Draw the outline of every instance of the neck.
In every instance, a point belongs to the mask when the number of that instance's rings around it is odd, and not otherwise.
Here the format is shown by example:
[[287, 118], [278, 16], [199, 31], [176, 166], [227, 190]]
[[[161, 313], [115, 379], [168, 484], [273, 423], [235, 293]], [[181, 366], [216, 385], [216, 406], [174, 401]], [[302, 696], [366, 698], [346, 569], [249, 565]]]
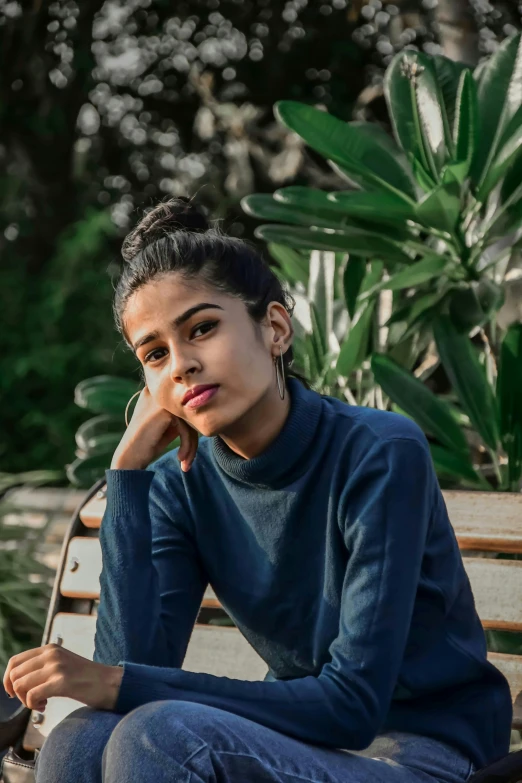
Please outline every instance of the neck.
[[272, 392], [266, 394], [238, 420], [234, 422], [232, 426], [220, 433], [220, 437], [229, 448], [239, 456], [245, 459], [251, 459], [262, 453], [275, 439], [280, 432], [289, 414], [291, 401], [287, 385], [283, 401], [277, 388]]

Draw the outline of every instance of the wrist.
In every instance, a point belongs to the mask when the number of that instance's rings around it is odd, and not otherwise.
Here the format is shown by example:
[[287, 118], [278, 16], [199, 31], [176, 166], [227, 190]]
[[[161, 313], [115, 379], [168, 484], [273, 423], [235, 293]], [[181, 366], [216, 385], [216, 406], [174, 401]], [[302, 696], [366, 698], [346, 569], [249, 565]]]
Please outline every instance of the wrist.
[[114, 710], [117, 702], [124, 671], [123, 667], [117, 666], [112, 666], [104, 665], [104, 675], [103, 679], [104, 689], [104, 700], [102, 705], [102, 709], [110, 710]]
[[142, 470], [144, 466], [139, 465], [121, 462], [112, 462], [110, 468], [112, 470]]
[[132, 460], [131, 458], [114, 454], [111, 463], [110, 469], [121, 470], [138, 470], [143, 469], [143, 465], [140, 463], [138, 463], [136, 459]]

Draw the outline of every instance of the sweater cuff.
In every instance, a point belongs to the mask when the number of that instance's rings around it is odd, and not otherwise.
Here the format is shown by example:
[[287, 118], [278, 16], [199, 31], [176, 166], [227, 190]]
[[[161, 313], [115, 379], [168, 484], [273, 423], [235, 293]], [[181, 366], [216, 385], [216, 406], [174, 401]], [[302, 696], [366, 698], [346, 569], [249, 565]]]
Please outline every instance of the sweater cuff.
[[143, 519], [143, 512], [148, 513], [148, 505], [150, 485], [155, 475], [154, 471], [148, 469], [138, 470], [114, 469], [105, 469], [107, 488], [107, 498], [106, 513], [113, 517], [129, 517], [137, 514]]
[[[132, 663], [119, 661], [118, 666], [123, 666], [123, 674], [117, 699], [114, 711], [119, 713], [126, 714], [137, 707], [153, 701], [171, 699], [175, 699], [175, 687], [170, 684], [158, 682], [157, 680], [144, 677], [139, 674]], [[172, 676], [175, 670], [170, 668], [169, 672]]]

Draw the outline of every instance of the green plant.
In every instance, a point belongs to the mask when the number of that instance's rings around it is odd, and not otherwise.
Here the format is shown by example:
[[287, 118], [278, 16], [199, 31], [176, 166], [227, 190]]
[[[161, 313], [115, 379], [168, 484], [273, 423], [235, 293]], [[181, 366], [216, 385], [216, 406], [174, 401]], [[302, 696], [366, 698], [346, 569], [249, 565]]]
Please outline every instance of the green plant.
[[[90, 487], [103, 476], [106, 469], [110, 468], [112, 457], [125, 431], [125, 409], [130, 399], [141, 387], [135, 382], [127, 379], [106, 375], [85, 379], [76, 386], [74, 401], [79, 406], [97, 415], [85, 421], [78, 429], [75, 436], [77, 448], [75, 452], [76, 459], [66, 466], [66, 475], [70, 482], [77, 487]], [[180, 445], [177, 437], [164, 453]], [[128, 418], [133, 414], [129, 409]], [[133, 405], [137, 402], [136, 396]]]
[[36, 487], [64, 479], [61, 471], [45, 471], [41, 470], [17, 474], [0, 473], [0, 668], [5, 669], [10, 657], [20, 652], [40, 645], [52, 592], [55, 571], [37, 559], [36, 550], [47, 534], [47, 525], [38, 530], [22, 525], [8, 525], [5, 521], [7, 514], [23, 510], [19, 505], [15, 506], [3, 496], [7, 490], [19, 485]]
[[313, 250], [307, 254], [279, 244], [269, 244], [269, 250], [280, 266], [274, 270], [297, 301], [293, 316], [295, 361], [307, 375], [315, 389], [355, 404], [386, 407], [366, 358], [386, 345], [389, 354], [406, 367], [410, 368], [431, 340], [431, 333], [427, 329], [411, 334], [407, 340], [397, 341], [393, 327], [385, 330], [380, 325], [380, 308], [375, 300], [368, 304], [364, 296], [373, 286], [382, 273], [383, 263], [378, 260], [371, 261], [339, 252]]
[[[373, 354], [370, 365], [380, 386], [401, 411], [415, 420], [432, 440], [430, 444], [433, 460], [439, 474], [463, 484], [488, 490], [494, 488], [505, 491], [519, 491], [522, 474], [522, 324], [514, 324], [507, 330], [501, 345], [498, 371], [491, 352], [478, 351], [469, 337], [458, 332], [447, 315], [442, 315], [434, 323], [434, 333], [437, 351], [457, 398], [456, 406], [443, 399], [385, 354]], [[471, 452], [472, 435], [478, 433], [480, 441]], [[478, 459], [488, 453], [490, 460]]]
[[[359, 331], [371, 331], [371, 305], [383, 289], [392, 291], [392, 312], [386, 326], [395, 326], [392, 341], [395, 345], [428, 328], [441, 313], [447, 313], [456, 329], [464, 334], [490, 321], [503, 302], [503, 282], [513, 248], [517, 246], [522, 232], [522, 153], [522, 93], [517, 87], [521, 40], [519, 34], [505, 41], [493, 56], [473, 71], [442, 56], [430, 56], [408, 49], [396, 55], [385, 74], [385, 94], [393, 129], [393, 140], [381, 127], [368, 123], [342, 121], [317, 108], [294, 101], [280, 101], [274, 106], [277, 119], [328, 160], [331, 167], [350, 185], [351, 190], [330, 192], [299, 186], [278, 189], [272, 194], [252, 194], [241, 201], [244, 210], [252, 216], [281, 223], [259, 225], [255, 235], [269, 242], [269, 248], [285, 246], [296, 252], [293, 268], [302, 275], [302, 262], [312, 249], [350, 253], [346, 271], [349, 298], [366, 311]], [[382, 275], [362, 292], [364, 258], [383, 262]], [[342, 374], [345, 355], [342, 343], [337, 368]], [[366, 358], [360, 352], [352, 370]]]

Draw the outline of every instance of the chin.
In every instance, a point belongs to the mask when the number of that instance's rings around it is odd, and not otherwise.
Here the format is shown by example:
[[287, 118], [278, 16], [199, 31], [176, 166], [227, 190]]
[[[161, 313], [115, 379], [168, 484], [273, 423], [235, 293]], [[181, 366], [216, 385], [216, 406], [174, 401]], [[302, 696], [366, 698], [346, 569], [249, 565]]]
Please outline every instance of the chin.
[[201, 410], [201, 415], [193, 417], [191, 423], [198, 431], [202, 435], [206, 437], [213, 437], [224, 433], [240, 419], [242, 414], [230, 416], [217, 411], [205, 411]]
[[215, 416], [201, 416], [201, 418], [195, 416], [195, 420], [190, 422], [202, 436], [211, 437], [218, 435], [226, 424], [227, 423]]

